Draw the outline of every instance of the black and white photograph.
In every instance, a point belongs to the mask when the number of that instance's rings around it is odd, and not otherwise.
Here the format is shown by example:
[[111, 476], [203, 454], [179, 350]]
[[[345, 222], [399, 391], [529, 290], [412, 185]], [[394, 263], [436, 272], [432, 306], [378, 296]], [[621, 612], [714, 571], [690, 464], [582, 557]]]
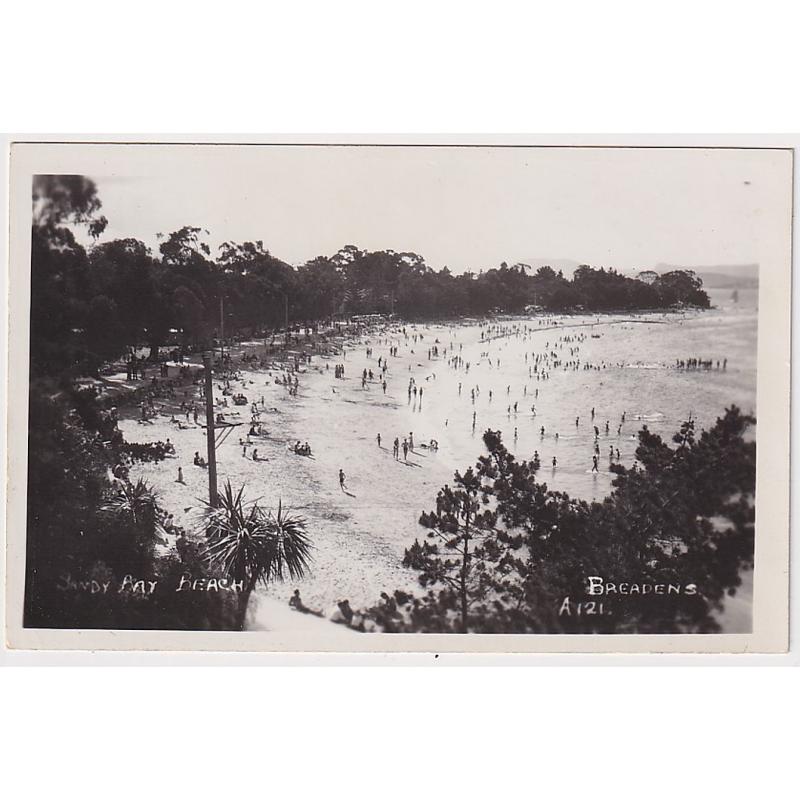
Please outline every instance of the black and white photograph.
[[788, 547], [788, 376], [792, 150], [776, 148], [295, 143], [291, 144], [145, 143], [12, 144], [12, 330], [18, 338], [10, 375], [17, 382], [9, 457], [10, 495], [18, 507], [9, 562], [9, 626], [33, 632], [227, 632], [238, 649], [425, 650], [434, 639], [462, 652], [503, 640], [503, 648], [616, 650], [622, 639], [644, 649], [741, 649], [761, 629], [765, 649], [785, 648]]
[[[153, 790], [178, 797], [239, 793], [358, 798], [584, 796], [596, 800], [781, 797], [797, 781], [796, 744], [800, 626], [798, 522], [798, 331], [797, 11], [780, 5], [593, 3], [264, 3], [24, 4], [11, 1], [4, 15], [0, 233], [3, 328], [0, 356], [3, 647], [0, 651], [4, 778], [12, 796], [70, 797], [111, 790], [122, 800]], [[232, 740], [236, 766], [214, 741]]]

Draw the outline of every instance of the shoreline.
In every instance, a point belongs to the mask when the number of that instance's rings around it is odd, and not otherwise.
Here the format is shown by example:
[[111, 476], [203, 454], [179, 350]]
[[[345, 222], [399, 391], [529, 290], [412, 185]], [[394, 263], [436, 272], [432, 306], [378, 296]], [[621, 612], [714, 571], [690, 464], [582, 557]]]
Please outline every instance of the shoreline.
[[[251, 352], [255, 354], [262, 348], [269, 347], [261, 359], [270, 361], [261, 370], [281, 369], [299, 351], [322, 356], [321, 345], [328, 346], [332, 344], [335, 352], [341, 353], [343, 347], [380, 333], [399, 332], [405, 327], [410, 328], [441, 326], [502, 324], [506, 322], [530, 322], [537, 319], [596, 316], [598, 321], [538, 326], [537, 331], [555, 330], [602, 325], [632, 323], [667, 324], [667, 320], [645, 319], [649, 316], [685, 315], [689, 312], [715, 311], [716, 305], [707, 309], [695, 305], [684, 308], [646, 309], [624, 310], [502, 313], [480, 317], [461, 316], [406, 319], [387, 317], [380, 321], [359, 324], [355, 331], [343, 323], [344, 331], [324, 327], [324, 333], [294, 334], [294, 341], [286, 341], [283, 334], [273, 335], [269, 345], [257, 337], [247, 337], [225, 340], [222, 345], [227, 357]], [[151, 376], [146, 379], [125, 380], [124, 360], [118, 359], [102, 369], [98, 376], [78, 376], [73, 381], [74, 385], [84, 388], [94, 386], [100, 389], [98, 400], [104, 407], [115, 401], [120, 409], [138, 401], [138, 395], [152, 389]], [[167, 364], [170, 369], [188, 368], [189, 372], [203, 370], [202, 351], [195, 351], [188, 354], [180, 361], [168, 358], [155, 362], [144, 359], [145, 369], [155, 370], [158, 364]], [[214, 355], [215, 380], [221, 364], [216, 354], [220, 348], [218, 344], [210, 350]], [[192, 379], [172, 384], [175, 388], [186, 389], [193, 383]], [[150, 350], [146, 345], [133, 347], [134, 353]], [[627, 314], [630, 318], [614, 320], [603, 319]], [[307, 326], [301, 326], [302, 330], [316, 330]], [[485, 340], [488, 342], [505, 336], [498, 336]], [[165, 382], [174, 381], [174, 377], [166, 377]], [[167, 345], [162, 345], [161, 350], [166, 351]]]

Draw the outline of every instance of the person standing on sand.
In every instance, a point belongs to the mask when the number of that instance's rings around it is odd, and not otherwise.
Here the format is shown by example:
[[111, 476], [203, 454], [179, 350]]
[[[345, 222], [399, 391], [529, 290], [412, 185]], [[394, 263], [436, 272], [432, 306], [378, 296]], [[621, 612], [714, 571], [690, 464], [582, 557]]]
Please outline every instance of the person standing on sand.
[[376, 437], [376, 439], [379, 449], [381, 446], [381, 435], [379, 432]]
[[395, 459], [399, 459], [399, 451], [400, 447], [399, 443], [399, 439], [397, 437], [394, 439], [393, 446], [393, 455]]
[[345, 491], [345, 481], [346, 477], [345, 474], [341, 468], [340, 467], [339, 474], [339, 481], [340, 487], [343, 492]]
[[408, 452], [409, 448], [408, 443], [406, 439], [404, 439], [403, 442], [402, 447], [404, 455], [404, 460], [407, 461]]
[[182, 484], [184, 483], [184, 479], [182, 469], [179, 465], [178, 469], [178, 473], [177, 482], [178, 482]]
[[593, 462], [593, 464], [591, 472], [594, 473], [599, 473], [598, 464], [598, 458], [597, 454], [592, 456]]

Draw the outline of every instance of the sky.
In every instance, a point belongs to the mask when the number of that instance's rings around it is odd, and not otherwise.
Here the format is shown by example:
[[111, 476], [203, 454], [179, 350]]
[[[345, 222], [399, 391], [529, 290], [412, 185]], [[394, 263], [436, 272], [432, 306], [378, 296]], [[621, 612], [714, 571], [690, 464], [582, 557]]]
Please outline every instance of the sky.
[[261, 240], [274, 255], [294, 265], [352, 244], [368, 250], [388, 249], [419, 252], [434, 269], [447, 266], [456, 273], [523, 261], [554, 262], [566, 260], [630, 272], [662, 263], [685, 266], [758, 263], [764, 241], [787, 221], [773, 219], [790, 191], [791, 161], [787, 151], [712, 149], [258, 146], [64, 145], [58, 156], [58, 171], [86, 174], [95, 180], [109, 226], [101, 241], [124, 237], [139, 238], [157, 250], [157, 235], [190, 225], [208, 229], [213, 254], [223, 241]]

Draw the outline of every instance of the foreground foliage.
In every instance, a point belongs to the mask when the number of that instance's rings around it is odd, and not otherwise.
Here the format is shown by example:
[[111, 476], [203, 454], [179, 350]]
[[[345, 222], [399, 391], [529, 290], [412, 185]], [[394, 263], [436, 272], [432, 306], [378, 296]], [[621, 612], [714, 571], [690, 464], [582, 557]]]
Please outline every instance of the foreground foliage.
[[[103, 417], [85, 398], [80, 404], [86, 416], [75, 412], [73, 399], [40, 382], [31, 385], [24, 623], [27, 627], [142, 629], [231, 629], [236, 610], [232, 597], [214, 593], [175, 591], [184, 575], [200, 578], [211, 576], [202, 547], [188, 539], [180, 528], [171, 525], [153, 490], [145, 482], [114, 478], [111, 469], [130, 454], [122, 438], [108, 439], [105, 429], [94, 427], [87, 419], [99, 424]], [[158, 552], [167, 530], [177, 538], [177, 551]], [[146, 581], [141, 588], [134, 589], [136, 580]]]
[[241, 583], [242, 587], [237, 596], [238, 600], [235, 624], [237, 630], [244, 630], [250, 596], [259, 583], [265, 586], [272, 581], [281, 581], [287, 576], [296, 579], [304, 575], [309, 565], [311, 545], [303, 518], [285, 512], [280, 501], [276, 512], [266, 511], [257, 502], [245, 503], [243, 496], [244, 486], [235, 493], [227, 481], [216, 507], [206, 502], [200, 529], [207, 539], [206, 557], [213, 571], [229, 580]]
[[[713, 632], [720, 628], [714, 614], [740, 584], [740, 571], [753, 567], [755, 467], [755, 443], [746, 434], [756, 420], [732, 406], [709, 431], [696, 435], [694, 422], [686, 421], [670, 443], [642, 428], [634, 467], [615, 466], [614, 490], [603, 502], [586, 503], [551, 490], [537, 480], [538, 462], [516, 460], [503, 445], [499, 432], [487, 431], [483, 437], [488, 453], [437, 494], [436, 509], [419, 518], [428, 535], [406, 551], [405, 565], [415, 570], [426, 593], [417, 597], [398, 591], [367, 612], [386, 631], [555, 633], [562, 632], [634, 633]], [[614, 584], [615, 592], [594, 593], [601, 579], [604, 587]]]

